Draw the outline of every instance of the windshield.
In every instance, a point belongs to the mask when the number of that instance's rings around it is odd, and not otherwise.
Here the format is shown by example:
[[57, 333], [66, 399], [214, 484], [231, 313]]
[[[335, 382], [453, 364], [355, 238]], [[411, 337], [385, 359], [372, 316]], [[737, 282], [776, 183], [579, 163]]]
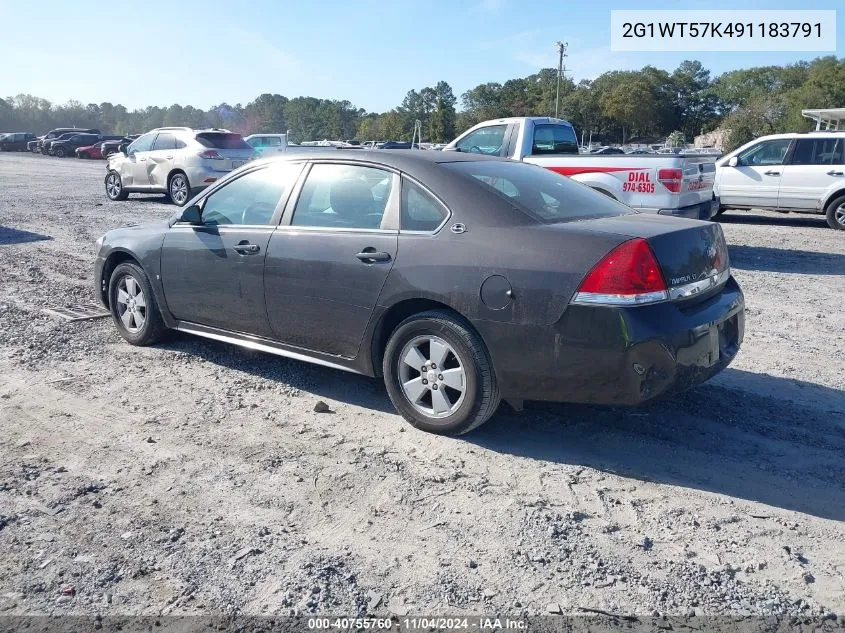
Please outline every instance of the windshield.
[[531, 217], [539, 222], [551, 223], [628, 214], [633, 212], [630, 208], [586, 186], [544, 168], [535, 165], [505, 161], [468, 162], [443, 163], [446, 168], [471, 178], [478, 184], [513, 203]]
[[199, 143], [208, 148], [223, 149], [253, 149], [243, 139], [239, 134], [232, 133], [210, 132], [196, 134], [196, 139]]

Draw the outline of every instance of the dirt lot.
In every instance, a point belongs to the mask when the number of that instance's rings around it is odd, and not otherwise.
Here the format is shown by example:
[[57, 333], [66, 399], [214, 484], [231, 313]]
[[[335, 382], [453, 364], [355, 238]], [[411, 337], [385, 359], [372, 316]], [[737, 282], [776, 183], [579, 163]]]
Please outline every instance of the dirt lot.
[[[0, 613], [160, 614], [165, 613], [324, 613], [341, 614], [578, 613], [583, 607], [630, 613], [843, 614], [845, 606], [845, 234], [826, 228], [823, 218], [733, 213], [723, 223], [748, 307], [745, 345], [734, 365], [709, 383], [674, 401], [630, 411], [576, 406], [536, 406], [518, 415], [504, 406], [491, 422], [462, 440], [418, 433], [394, 413], [381, 382], [180, 335], [154, 348], [132, 348], [121, 339], [108, 319], [66, 325], [40, 310], [92, 298], [93, 241], [110, 227], [168, 217], [175, 210], [158, 197], [111, 204], [103, 193], [104, 163], [0, 153], [0, 233], [4, 227], [36, 233], [0, 243]], [[327, 401], [334, 414], [313, 413], [317, 400]]]

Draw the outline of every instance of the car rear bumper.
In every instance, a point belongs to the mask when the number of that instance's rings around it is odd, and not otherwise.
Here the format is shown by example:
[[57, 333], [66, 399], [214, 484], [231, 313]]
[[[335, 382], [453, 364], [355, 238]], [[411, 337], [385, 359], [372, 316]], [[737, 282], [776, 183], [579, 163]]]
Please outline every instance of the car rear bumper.
[[689, 206], [672, 209], [662, 209], [657, 212], [661, 215], [668, 215], [692, 219], [705, 220], [709, 220], [716, 216], [719, 209], [719, 199], [713, 198], [712, 200]]
[[721, 201], [715, 196], [714, 199], [692, 205], [675, 208], [663, 208], [645, 207], [635, 208], [640, 212], [702, 220], [709, 220], [717, 215]]
[[523, 327], [501, 324], [482, 323], [480, 330], [492, 353], [501, 392], [504, 398], [616, 405], [635, 405], [688, 389], [708, 379], [726, 367], [737, 354], [744, 335], [744, 296], [732, 276], [723, 289], [713, 296], [690, 305], [668, 302], [651, 305], [619, 308], [571, 305], [557, 324], [548, 328]]

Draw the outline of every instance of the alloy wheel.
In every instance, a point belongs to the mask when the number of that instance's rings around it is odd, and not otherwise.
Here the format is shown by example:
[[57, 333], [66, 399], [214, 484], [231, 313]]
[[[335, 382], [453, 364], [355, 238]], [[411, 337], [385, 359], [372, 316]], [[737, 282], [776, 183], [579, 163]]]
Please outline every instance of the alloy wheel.
[[399, 376], [401, 388], [408, 401], [417, 411], [430, 418], [446, 418], [455, 412], [462, 404], [466, 390], [466, 374], [463, 363], [455, 351], [445, 340], [433, 335], [425, 335], [413, 338], [403, 348], [399, 356]]
[[112, 199], [116, 198], [120, 195], [121, 189], [121, 184], [119, 176], [113, 173], [107, 177], [106, 184], [106, 188], [108, 196]]
[[184, 177], [180, 175], [176, 175], [171, 179], [170, 192], [171, 197], [174, 203], [181, 206], [188, 199], [188, 187], [187, 182]]
[[117, 284], [117, 314], [127, 331], [134, 334], [140, 331], [144, 326], [147, 316], [147, 308], [145, 295], [138, 281], [132, 275], [124, 275]]
[[835, 210], [834, 214], [834, 218], [837, 223], [845, 228], [845, 203], [843, 203]]

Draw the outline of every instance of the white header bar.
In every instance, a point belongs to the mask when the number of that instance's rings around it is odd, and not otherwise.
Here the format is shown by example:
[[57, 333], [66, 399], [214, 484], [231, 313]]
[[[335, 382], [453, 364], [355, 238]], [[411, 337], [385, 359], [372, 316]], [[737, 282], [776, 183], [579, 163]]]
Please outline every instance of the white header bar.
[[836, 52], [836, 10], [611, 10], [611, 51], [799, 51]]

